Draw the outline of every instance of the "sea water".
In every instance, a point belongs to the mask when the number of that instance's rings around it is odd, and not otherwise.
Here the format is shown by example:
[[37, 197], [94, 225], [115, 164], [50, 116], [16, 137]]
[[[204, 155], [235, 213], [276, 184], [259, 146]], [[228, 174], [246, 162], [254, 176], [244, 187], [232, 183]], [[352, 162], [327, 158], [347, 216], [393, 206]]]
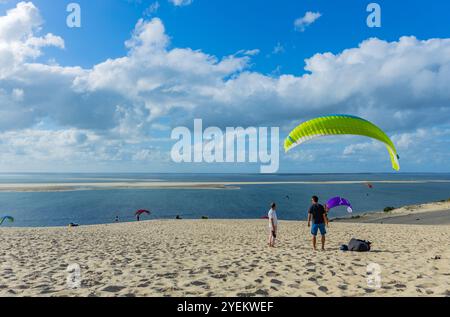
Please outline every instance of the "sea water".
[[[142, 219], [175, 219], [176, 215], [184, 219], [198, 219], [205, 216], [211, 219], [259, 219], [266, 215], [272, 201], [278, 204], [278, 218], [285, 220], [305, 220], [312, 195], [318, 195], [323, 203], [331, 197], [339, 196], [349, 199], [353, 205], [354, 215], [366, 212], [383, 210], [386, 206], [399, 207], [406, 205], [444, 200], [450, 198], [450, 174], [282, 174], [272, 175], [240, 174], [0, 174], [0, 184], [91, 183], [158, 181], [171, 182], [313, 182], [313, 184], [278, 184], [238, 185], [239, 189], [135, 189], [87, 190], [60, 192], [0, 192], [0, 215], [12, 215], [16, 221], [12, 224], [6, 223], [2, 226], [29, 227], [54, 226], [65, 226], [73, 222], [81, 225], [114, 223], [116, 215], [121, 222], [134, 221], [134, 212], [139, 209], [149, 209], [153, 214], [149, 217], [144, 215]], [[349, 215], [345, 207], [332, 210], [331, 217], [340, 217]], [[330, 184], [330, 182], [345, 181], [350, 183]], [[370, 189], [366, 182], [374, 182]]]

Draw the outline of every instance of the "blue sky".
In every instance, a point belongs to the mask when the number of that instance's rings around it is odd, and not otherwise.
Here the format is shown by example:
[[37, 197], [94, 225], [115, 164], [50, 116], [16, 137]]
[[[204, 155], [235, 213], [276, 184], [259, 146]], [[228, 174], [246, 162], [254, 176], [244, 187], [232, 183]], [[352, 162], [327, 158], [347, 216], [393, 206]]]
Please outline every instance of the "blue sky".
[[[235, 1], [219, 0], [208, 1], [202, 0], [195, 0], [191, 5], [178, 7], [165, 0], [156, 1], [148, 0], [78, 0], [82, 10], [83, 28], [74, 30], [66, 27], [66, 6], [73, 1], [60, 1], [36, 0], [32, 2], [40, 9], [45, 22], [45, 30], [59, 35], [65, 39], [67, 49], [63, 51], [55, 50], [51, 54], [62, 64], [90, 67], [109, 58], [120, 57], [127, 53], [123, 44], [129, 37], [138, 19], [156, 16], [162, 19], [171, 38], [173, 47], [188, 47], [201, 50], [217, 56], [231, 55], [242, 49], [258, 48], [262, 52], [253, 62], [253, 70], [269, 73], [281, 66], [283, 72], [298, 74], [303, 72], [303, 60], [319, 52], [329, 52], [337, 53], [347, 48], [356, 46], [362, 41], [371, 37], [377, 37], [390, 41], [398, 40], [400, 36], [413, 35], [420, 39], [449, 36], [448, 15], [450, 4], [444, 1], [434, 1], [433, 6], [422, 0], [400, 1], [377, 1], [382, 7], [382, 28], [366, 28], [366, 7], [371, 1], [352, 0], [348, 1], [309, 0], [305, 1], [279, 0], [267, 0], [263, 2], [256, 0]], [[293, 26], [294, 20], [303, 15], [307, 11], [320, 12], [324, 15], [306, 32], [296, 32]], [[146, 14], [147, 7], [156, 2], [161, 6], [155, 14]], [[15, 3], [20, 2], [11, 0], [0, 6], [2, 14]], [[271, 54], [279, 42], [284, 48], [283, 54]]]
[[[0, 0], [0, 41], [0, 111], [3, 115], [0, 124], [0, 171], [41, 171], [258, 172], [259, 164], [172, 164], [169, 157], [171, 147], [170, 130], [179, 125], [192, 125], [193, 119], [201, 117], [208, 125], [227, 126], [280, 126], [282, 138], [299, 123], [314, 116], [332, 113], [346, 113], [363, 116], [383, 127], [403, 153], [402, 171], [417, 172], [424, 171], [449, 172], [450, 98], [448, 93], [450, 32], [448, 21], [449, 3], [442, 1], [376, 1], [382, 7], [382, 28], [368, 28], [366, 7], [371, 1], [334, 1], [320, 0], [298, 1], [256, 1], [194, 0], [185, 5], [178, 5], [168, 0], [79, 0], [83, 27], [72, 29], [66, 26], [66, 7], [71, 1], [26, 1]], [[361, 138], [332, 138], [307, 145], [289, 156], [282, 154], [280, 172], [386, 172], [391, 170], [386, 154], [376, 144]], [[293, 23], [308, 12], [320, 13], [320, 17], [300, 32]]]

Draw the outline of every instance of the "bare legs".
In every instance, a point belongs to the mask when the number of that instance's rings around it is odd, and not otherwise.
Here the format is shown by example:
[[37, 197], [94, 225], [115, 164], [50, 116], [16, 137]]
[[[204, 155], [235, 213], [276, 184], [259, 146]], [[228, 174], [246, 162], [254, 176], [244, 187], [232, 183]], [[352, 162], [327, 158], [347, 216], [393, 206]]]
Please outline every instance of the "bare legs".
[[[317, 237], [315, 236], [314, 235], [312, 239], [313, 245], [314, 250], [317, 250]], [[322, 250], [325, 250], [326, 236], [322, 236], [321, 238]]]
[[269, 247], [275, 247], [275, 240], [276, 240], [274, 236], [273, 235], [272, 231], [271, 230], [269, 237]]

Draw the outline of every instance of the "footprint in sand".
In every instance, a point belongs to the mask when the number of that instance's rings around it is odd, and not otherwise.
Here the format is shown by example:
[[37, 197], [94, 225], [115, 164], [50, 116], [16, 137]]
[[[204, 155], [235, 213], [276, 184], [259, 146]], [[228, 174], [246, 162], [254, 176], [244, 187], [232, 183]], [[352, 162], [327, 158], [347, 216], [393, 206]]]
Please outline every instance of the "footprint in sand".
[[433, 283], [422, 283], [424, 284], [420, 284], [415, 287], [419, 288], [432, 288], [437, 286], [437, 284]]
[[200, 281], [194, 281], [190, 283], [190, 285], [197, 286], [202, 286], [204, 287], [208, 285], [207, 283]]
[[280, 275], [279, 273], [272, 271], [270, 271], [266, 273], [266, 276], [269, 277], [276, 277]]
[[269, 296], [269, 291], [264, 289], [260, 289], [255, 292], [256, 295], [265, 297]]
[[143, 283], [136, 286], [139, 288], [147, 288], [150, 284], [151, 283], [147, 282], [145, 283]]
[[118, 292], [126, 288], [127, 287], [121, 286], [107, 286], [104, 288], [100, 290], [102, 291], [109, 292], [113, 293]]
[[228, 276], [225, 274], [215, 274], [210, 276], [213, 278], [218, 279], [224, 279]]
[[280, 285], [284, 284], [283, 283], [282, 281], [276, 279], [272, 279], [270, 282], [273, 284]]
[[246, 298], [251, 297], [255, 297], [255, 293], [239, 293], [238, 292], [237, 297]]

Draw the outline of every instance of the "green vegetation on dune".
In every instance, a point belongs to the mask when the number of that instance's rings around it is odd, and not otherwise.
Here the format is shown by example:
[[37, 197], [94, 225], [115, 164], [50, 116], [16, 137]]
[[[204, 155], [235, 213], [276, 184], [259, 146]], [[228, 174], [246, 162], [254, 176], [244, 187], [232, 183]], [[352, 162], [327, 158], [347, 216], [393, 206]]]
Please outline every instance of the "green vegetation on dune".
[[392, 211], [396, 209], [395, 207], [386, 207], [385, 209], [384, 207], [384, 212], [387, 213]]

